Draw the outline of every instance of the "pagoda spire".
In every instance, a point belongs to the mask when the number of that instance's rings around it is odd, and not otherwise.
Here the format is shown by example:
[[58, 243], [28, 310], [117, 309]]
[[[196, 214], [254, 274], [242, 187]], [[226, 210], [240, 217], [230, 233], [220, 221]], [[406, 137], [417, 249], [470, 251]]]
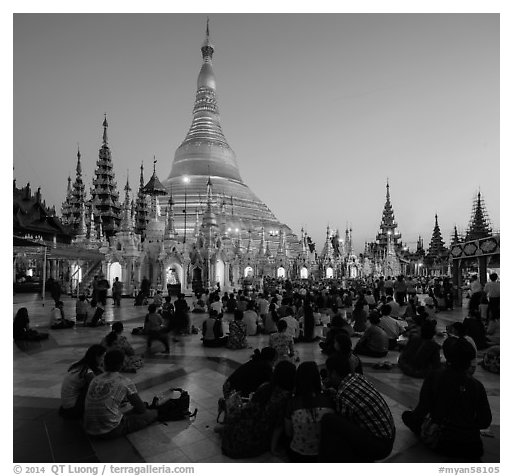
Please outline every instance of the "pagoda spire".
[[438, 216], [439, 215], [435, 214], [435, 223], [430, 244], [427, 253], [426, 257], [429, 259], [439, 259], [444, 257], [447, 253], [447, 249], [443, 240], [438, 222]]
[[202, 225], [204, 227], [217, 227], [217, 222], [215, 214], [213, 210], [213, 197], [211, 177], [209, 176], [207, 183], [207, 193], [206, 191], [207, 199], [206, 209], [203, 214]]
[[477, 197], [474, 201], [471, 216], [466, 234], [465, 241], [470, 241], [488, 237], [493, 234], [483, 198], [480, 191], [478, 191]]
[[103, 123], [103, 144], [99, 151], [99, 157], [96, 163], [95, 177], [93, 180], [93, 188], [91, 191], [93, 207], [98, 215], [103, 225], [103, 229], [107, 238], [113, 235], [117, 230], [121, 221], [122, 216], [121, 207], [119, 203], [119, 193], [117, 190], [117, 185], [114, 180], [115, 176], [113, 169], [113, 165], [110, 148], [108, 146], [107, 133], [108, 124], [106, 114]]
[[394, 212], [390, 196], [390, 187], [388, 178], [387, 177], [386, 188], [386, 199], [382, 215], [382, 218], [379, 231], [376, 237], [377, 244], [382, 250], [386, 250], [388, 247], [389, 235], [395, 249], [402, 248], [402, 243], [399, 241], [401, 236], [397, 231], [397, 224], [395, 221]]
[[166, 210], [166, 222], [165, 235], [165, 239], [176, 239], [177, 233], [175, 228], [174, 213], [174, 205], [173, 196], [170, 190], [170, 196], [168, 202], [168, 206]]
[[103, 145], [106, 146], [108, 145], [108, 137], [107, 132], [108, 124], [107, 120], [106, 113], [104, 114], [103, 129], [104, 129], [103, 134]]
[[458, 226], [454, 225], [453, 233], [451, 239], [451, 246], [453, 246], [460, 243], [461, 241], [461, 239], [458, 233], [457, 227]]
[[129, 183], [128, 172], [127, 175], [127, 180], [126, 184], [124, 188], [125, 192], [125, 197], [123, 209], [123, 218], [121, 222], [121, 230], [126, 232], [127, 231], [132, 231], [131, 205], [130, 200], [130, 193], [131, 189]]
[[68, 189], [66, 199], [61, 208], [64, 221], [72, 227], [73, 234], [78, 235], [80, 226], [82, 204], [85, 204], [86, 199], [85, 188], [82, 177], [81, 156], [80, 149], [77, 147], [77, 154], [76, 177], [70, 191], [70, 178], [68, 178]]
[[135, 218], [136, 225], [135, 232], [141, 235], [143, 235], [146, 229], [147, 224], [149, 220], [148, 200], [146, 195], [144, 191], [144, 166], [141, 162], [140, 171], [140, 179], [139, 188], [136, 201]]

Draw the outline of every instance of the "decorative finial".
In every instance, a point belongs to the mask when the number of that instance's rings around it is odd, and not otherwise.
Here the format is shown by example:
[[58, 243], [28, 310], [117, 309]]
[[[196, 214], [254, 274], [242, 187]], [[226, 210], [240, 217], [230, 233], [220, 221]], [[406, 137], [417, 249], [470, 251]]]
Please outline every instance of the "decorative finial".
[[144, 182], [143, 171], [144, 169], [143, 162], [141, 162], [140, 173], [140, 188], [143, 188], [144, 186]]
[[104, 129], [103, 136], [103, 141], [104, 145], [107, 145], [108, 141], [107, 132], [108, 124], [106, 116], [106, 113], [104, 113], [104, 118], [103, 125]]
[[209, 18], [207, 15], [207, 20], [206, 33], [206, 37], [209, 38]]
[[157, 161], [155, 157], [155, 156], [154, 154], [153, 167], [153, 172], [154, 176], [156, 172], [156, 165]]

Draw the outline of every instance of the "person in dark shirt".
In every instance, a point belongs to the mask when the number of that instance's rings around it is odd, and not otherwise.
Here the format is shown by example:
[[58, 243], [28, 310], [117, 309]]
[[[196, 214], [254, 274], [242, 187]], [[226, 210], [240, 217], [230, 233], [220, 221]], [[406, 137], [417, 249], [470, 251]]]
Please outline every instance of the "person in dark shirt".
[[417, 406], [413, 411], [407, 411], [403, 413], [402, 420], [415, 434], [419, 435], [423, 441], [427, 443], [425, 419], [429, 415], [432, 421], [440, 426], [441, 433], [437, 443], [429, 443], [434, 451], [447, 456], [462, 458], [473, 461], [479, 461], [483, 453], [483, 446], [479, 430], [490, 427], [492, 416], [485, 388], [482, 383], [472, 377], [469, 371], [472, 361], [476, 357], [475, 348], [463, 337], [458, 339], [451, 345], [444, 348], [447, 363], [447, 367], [429, 374], [422, 385]]
[[257, 349], [255, 350], [251, 360], [237, 368], [228, 378], [223, 385], [223, 394], [225, 398], [234, 391], [240, 392], [242, 397], [247, 398], [263, 383], [271, 380], [273, 372], [273, 364], [276, 357], [276, 351], [270, 347], [266, 347], [261, 350]]

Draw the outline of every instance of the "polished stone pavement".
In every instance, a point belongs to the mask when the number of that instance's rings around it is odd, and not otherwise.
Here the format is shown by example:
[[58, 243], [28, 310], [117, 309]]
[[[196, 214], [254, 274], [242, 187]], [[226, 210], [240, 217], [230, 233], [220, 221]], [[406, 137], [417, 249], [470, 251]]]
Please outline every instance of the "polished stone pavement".
[[[219, 436], [215, 431], [218, 400], [224, 380], [239, 365], [249, 359], [253, 349], [267, 345], [268, 335], [249, 337], [250, 349], [236, 350], [205, 348], [201, 345], [200, 334], [183, 337], [182, 342], [171, 345], [170, 355], [159, 353], [159, 343], [153, 343], [155, 353], [145, 359], [145, 366], [135, 374], [126, 374], [135, 382], [142, 397], [148, 401], [158, 392], [171, 387], [183, 387], [191, 395], [191, 407], [199, 409], [196, 419], [188, 421], [156, 423], [145, 429], [114, 441], [104, 442], [89, 439], [77, 422], [64, 421], [56, 414], [60, 403], [60, 385], [69, 365], [80, 358], [91, 344], [98, 343], [108, 331], [109, 327], [89, 328], [80, 326], [73, 329], [50, 331], [49, 339], [40, 343], [26, 343], [21, 346], [13, 345], [13, 461], [18, 463], [41, 462], [81, 463], [96, 462], [138, 463], [145, 462], [183, 463], [188, 462], [285, 462], [287, 458], [281, 458], [267, 453], [260, 457], [246, 460], [233, 460], [222, 455]], [[428, 463], [450, 461], [427, 450], [401, 422], [401, 412], [415, 406], [422, 381], [405, 376], [395, 367], [390, 370], [377, 370], [372, 367], [379, 359], [363, 357], [364, 373], [384, 396], [392, 411], [397, 429], [397, 435], [393, 450], [385, 462], [424, 462]], [[485, 452], [482, 462], [499, 462], [500, 432], [500, 376], [489, 373], [478, 367], [475, 377], [485, 385], [493, 414], [493, 418], [488, 437], [484, 438]], [[133, 299], [123, 299], [121, 307], [115, 309], [109, 299], [105, 315], [108, 322], [119, 320], [125, 323], [125, 334], [138, 353], [144, 353], [145, 342], [143, 337], [130, 335], [132, 328], [142, 325], [146, 307], [133, 307]], [[14, 313], [22, 306], [28, 307], [32, 327], [47, 332], [52, 304], [48, 299], [44, 304], [34, 295], [14, 295]], [[320, 364], [325, 363], [325, 356], [321, 353], [317, 343], [304, 343], [295, 345], [301, 361], [313, 360]], [[444, 329], [447, 323], [464, 319], [464, 307], [438, 314], [439, 328]], [[65, 313], [74, 313], [74, 301], [68, 298], [65, 302]], [[191, 314], [194, 325], [199, 326], [205, 315]], [[398, 352], [389, 352], [386, 360], [397, 362]]]

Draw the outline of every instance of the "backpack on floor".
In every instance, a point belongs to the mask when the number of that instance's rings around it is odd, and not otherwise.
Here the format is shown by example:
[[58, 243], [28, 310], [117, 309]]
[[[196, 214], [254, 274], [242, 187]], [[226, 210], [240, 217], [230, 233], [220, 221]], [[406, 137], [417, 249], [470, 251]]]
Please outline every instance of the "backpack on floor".
[[180, 388], [172, 388], [160, 395], [154, 397], [152, 403], [149, 407], [151, 409], [156, 409], [158, 412], [158, 420], [163, 422], [168, 421], [176, 421], [188, 418], [195, 417], [197, 413], [197, 408], [192, 413], [189, 409], [190, 403], [190, 397], [187, 391]]

